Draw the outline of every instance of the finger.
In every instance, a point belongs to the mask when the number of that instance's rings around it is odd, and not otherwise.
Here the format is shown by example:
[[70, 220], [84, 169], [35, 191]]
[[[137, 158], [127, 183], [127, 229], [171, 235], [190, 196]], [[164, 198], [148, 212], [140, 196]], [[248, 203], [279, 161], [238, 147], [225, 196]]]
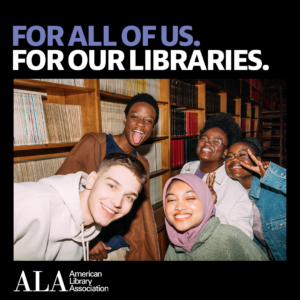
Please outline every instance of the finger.
[[215, 178], [216, 172], [214, 172], [211, 177], [210, 183], [212, 187], [213, 185], [214, 180]]
[[101, 253], [104, 258], [106, 259], [108, 255], [106, 251], [104, 249]]
[[102, 244], [104, 248], [104, 249], [109, 250], [111, 250], [111, 247], [107, 246], [103, 241]]
[[263, 177], [266, 172], [266, 171], [263, 167], [262, 163], [260, 162], [259, 161], [259, 166], [261, 174], [259, 174]]
[[257, 166], [258, 164], [258, 160], [257, 159], [252, 153], [250, 149], [248, 149], [248, 153], [249, 155], [256, 164]]
[[241, 162], [241, 165], [246, 168], [256, 172], [258, 171], [258, 168], [256, 166], [252, 166], [245, 163], [246, 162]]
[[208, 174], [206, 181], [207, 186], [209, 186], [210, 174]]

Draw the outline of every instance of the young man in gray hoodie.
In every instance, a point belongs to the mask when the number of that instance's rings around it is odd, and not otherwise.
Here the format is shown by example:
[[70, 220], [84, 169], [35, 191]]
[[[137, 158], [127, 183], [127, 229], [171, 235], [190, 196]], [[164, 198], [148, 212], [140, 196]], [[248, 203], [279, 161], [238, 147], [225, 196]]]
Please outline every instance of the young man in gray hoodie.
[[88, 260], [89, 242], [97, 236], [102, 228], [128, 214], [141, 189], [148, 179], [145, 168], [141, 162], [132, 155], [124, 153], [113, 153], [106, 156], [101, 163], [98, 170], [89, 174], [80, 171], [74, 174], [62, 175], [57, 175], [42, 179], [37, 182], [14, 183], [14, 260], [82, 260]]

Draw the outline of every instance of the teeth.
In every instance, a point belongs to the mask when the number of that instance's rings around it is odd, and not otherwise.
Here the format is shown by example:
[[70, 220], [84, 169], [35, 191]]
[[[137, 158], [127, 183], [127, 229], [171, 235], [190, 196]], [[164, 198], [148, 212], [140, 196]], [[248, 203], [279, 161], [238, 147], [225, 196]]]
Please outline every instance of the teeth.
[[241, 169], [241, 166], [235, 166], [233, 167], [231, 168], [233, 169]]
[[109, 208], [102, 204], [103, 207], [110, 213], [115, 214], [115, 212], [109, 209]]
[[213, 152], [209, 149], [207, 148], [202, 148], [202, 152], [203, 151]]
[[185, 214], [187, 215], [176, 215], [175, 218], [180, 218], [178, 219], [185, 218], [192, 216], [189, 214]]
[[137, 130], [132, 130], [139, 133], [143, 135], [145, 134], [141, 131]]

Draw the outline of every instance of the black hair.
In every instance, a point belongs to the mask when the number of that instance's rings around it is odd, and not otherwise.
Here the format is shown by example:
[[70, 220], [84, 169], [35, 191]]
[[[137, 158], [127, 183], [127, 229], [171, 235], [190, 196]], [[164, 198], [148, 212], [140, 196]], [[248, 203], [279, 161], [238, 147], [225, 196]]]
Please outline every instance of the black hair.
[[145, 102], [151, 105], [155, 109], [156, 113], [156, 117], [154, 121], [154, 125], [157, 124], [159, 117], [159, 110], [157, 102], [150, 94], [146, 93], [138, 93], [137, 95], [133, 96], [129, 102], [128, 103], [124, 111], [126, 117], [132, 105], [138, 102]]
[[248, 137], [250, 138], [246, 138], [242, 140], [241, 141], [241, 142], [246, 144], [250, 146], [251, 150], [253, 150], [255, 156], [258, 157], [262, 157], [263, 151], [263, 146], [261, 142], [257, 139], [253, 137]]
[[233, 144], [241, 140], [243, 136], [242, 134], [242, 130], [238, 125], [232, 118], [232, 114], [228, 113], [222, 113], [218, 114], [214, 114], [206, 121], [204, 126], [202, 130], [200, 130], [200, 135], [205, 133], [208, 130], [212, 128], [219, 128], [223, 130], [226, 134], [228, 139], [228, 144], [227, 148], [228, 148]]

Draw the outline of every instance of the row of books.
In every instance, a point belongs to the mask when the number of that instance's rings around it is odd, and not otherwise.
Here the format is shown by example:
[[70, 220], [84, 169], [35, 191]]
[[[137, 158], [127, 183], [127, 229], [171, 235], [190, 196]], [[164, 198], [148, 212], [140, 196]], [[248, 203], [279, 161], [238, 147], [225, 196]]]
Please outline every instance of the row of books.
[[177, 170], [172, 170], [171, 173], [171, 177], [173, 177], [179, 174], [180, 174], [181, 170], [182, 169], [175, 169]]
[[250, 99], [250, 84], [243, 80], [240, 82], [242, 82], [241, 97], [245, 99]]
[[241, 128], [243, 132], [247, 131], [247, 119], [243, 119], [242, 117], [241, 122]]
[[48, 82], [59, 84], [69, 85], [74, 86], [81, 87], [85, 87], [84, 79], [34, 79], [37, 80]]
[[198, 133], [198, 114], [196, 113], [189, 112], [172, 109], [171, 112], [171, 134], [172, 136], [185, 135], [197, 135]]
[[255, 110], [255, 106], [252, 106], [251, 111], [251, 118], [256, 118]]
[[251, 100], [252, 100], [258, 103], [259, 101], [259, 97], [258, 99], [259, 95], [259, 92], [257, 90], [253, 89], [252, 90], [252, 95]]
[[81, 105], [69, 105], [49, 103], [42, 103], [41, 93], [30, 92], [19, 90], [14, 90], [14, 146], [25, 145], [45, 144], [52, 143], [75, 142], [79, 141], [83, 134], [83, 126], [81, 109]]
[[242, 118], [247, 117], [248, 117], [247, 112], [248, 107], [246, 103], [241, 103], [241, 117], [244, 117]]
[[171, 79], [170, 82], [170, 102], [179, 105], [181, 105], [192, 108], [198, 108], [198, 87], [194, 85], [175, 79]]
[[191, 161], [198, 160], [197, 153], [196, 155], [196, 150], [198, 142], [198, 141], [197, 137], [196, 139], [175, 140], [171, 140], [171, 150], [172, 164], [172, 168], [176, 168], [177, 167], [182, 166], [186, 163]]
[[160, 79], [100, 79], [100, 90], [106, 91], [110, 92], [129, 96], [133, 96], [139, 93], [147, 93], [153, 96], [156, 101], [160, 101]]
[[41, 179], [47, 177], [54, 176], [65, 160], [66, 156], [62, 157], [41, 160], [37, 160], [25, 162], [17, 162], [13, 164], [14, 172], [14, 183], [27, 182], [36, 182]]
[[161, 175], [150, 179], [149, 186], [150, 197], [150, 201], [152, 205], [159, 202], [163, 200], [163, 190], [162, 181], [162, 177]]
[[220, 112], [220, 95], [207, 91], [206, 92], [206, 111], [216, 112]]
[[227, 113], [231, 113], [232, 115], [236, 115], [236, 103], [233, 96], [232, 96], [228, 94], [227, 95]]
[[[113, 135], [117, 135], [122, 133], [124, 129], [125, 125], [124, 122], [125, 116], [125, 112], [126, 104], [113, 103], [104, 101], [101, 101], [101, 114], [102, 132], [108, 133]], [[156, 125], [154, 125], [154, 129], [151, 134], [151, 137], [157, 137], [161, 136], [161, 108], [159, 108], [159, 115], [160, 117]]]
[[208, 79], [221, 87], [223, 87], [238, 95], [240, 95], [240, 80], [238, 79]]
[[162, 158], [161, 143], [154, 143], [150, 144], [142, 145], [136, 148], [137, 151], [140, 155], [145, 157], [148, 160], [149, 164], [149, 172], [153, 172], [162, 169]]
[[253, 131], [257, 131], [257, 123], [259, 123], [255, 120], [251, 120], [251, 128], [250, 126], [251, 129], [249, 130]]

